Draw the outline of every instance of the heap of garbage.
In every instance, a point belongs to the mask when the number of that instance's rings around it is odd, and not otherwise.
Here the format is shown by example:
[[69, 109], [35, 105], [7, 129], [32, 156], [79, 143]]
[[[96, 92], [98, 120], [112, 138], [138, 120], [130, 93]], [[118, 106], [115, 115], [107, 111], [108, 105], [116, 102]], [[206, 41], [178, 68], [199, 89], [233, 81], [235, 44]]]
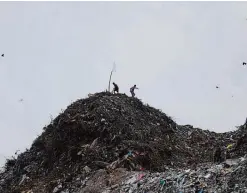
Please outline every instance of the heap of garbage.
[[22, 153], [15, 159], [6, 160], [4, 171], [0, 173], [0, 193], [47, 193], [118, 192], [202, 192], [234, 192], [247, 191], [247, 168], [245, 155], [247, 151], [247, 124], [242, 125], [238, 130], [226, 133], [217, 133], [204, 130], [188, 125], [178, 125], [171, 118], [161, 111], [142, 103], [139, 99], [122, 94], [112, 94], [108, 92], [102, 92], [91, 95], [87, 98], [78, 100], [72, 104], [49, 124], [43, 128], [43, 133], [35, 139], [30, 149]]
[[[116, 170], [112, 174], [107, 174], [104, 170], [100, 170], [87, 180], [86, 185], [80, 192], [85, 193], [90, 191], [95, 192], [111, 193], [126, 192], [138, 193], [142, 192], [155, 193], [161, 192], [168, 193], [180, 193], [189, 192], [193, 193], [218, 192], [234, 192], [234, 193], [247, 191], [246, 168], [247, 161], [246, 157], [241, 157], [243, 158], [227, 160], [220, 164], [207, 163], [201, 164], [194, 168], [168, 168], [163, 172], [134, 171], [127, 171], [121, 168]], [[99, 186], [95, 186], [95, 182], [96, 180]], [[242, 178], [237, 180], [236, 176]]]

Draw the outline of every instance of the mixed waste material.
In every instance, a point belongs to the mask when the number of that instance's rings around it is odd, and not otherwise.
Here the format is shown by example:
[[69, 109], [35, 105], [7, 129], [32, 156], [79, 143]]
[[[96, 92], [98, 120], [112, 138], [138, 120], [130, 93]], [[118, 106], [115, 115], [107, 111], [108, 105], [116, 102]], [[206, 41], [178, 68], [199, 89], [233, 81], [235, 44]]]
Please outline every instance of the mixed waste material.
[[0, 174], [0, 193], [134, 193], [155, 193], [159, 192], [174, 193], [205, 193], [209, 192], [216, 193], [223, 193], [234, 192], [238, 193], [247, 192], [247, 122], [234, 131], [225, 133], [218, 133], [193, 127], [189, 125], [177, 125], [170, 117], [158, 110], [142, 103], [139, 99], [122, 94], [112, 94], [108, 92], [102, 92], [91, 95], [87, 98], [78, 100], [72, 104], [49, 124], [43, 128], [43, 133], [35, 139], [30, 149], [18, 155], [16, 159], [7, 160], [4, 169]]

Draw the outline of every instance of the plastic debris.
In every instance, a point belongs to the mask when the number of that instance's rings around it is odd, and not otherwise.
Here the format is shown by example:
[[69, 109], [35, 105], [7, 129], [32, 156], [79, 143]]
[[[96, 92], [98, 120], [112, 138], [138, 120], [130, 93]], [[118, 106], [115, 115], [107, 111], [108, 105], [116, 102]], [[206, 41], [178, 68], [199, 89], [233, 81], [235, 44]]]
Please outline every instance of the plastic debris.
[[131, 156], [132, 155], [132, 151], [129, 151], [128, 154], [128, 156]]
[[160, 185], [164, 185], [166, 183], [164, 179], [161, 179], [160, 181]]
[[92, 170], [87, 166], [86, 166], [82, 169], [87, 173], [88, 173]]
[[146, 175], [142, 173], [138, 175], [138, 179], [136, 180], [140, 180]]
[[229, 149], [233, 147], [233, 144], [229, 144], [227, 147], [227, 149]]
[[212, 175], [210, 174], [206, 174], [208, 175], [204, 176], [204, 178], [208, 178]]
[[30, 179], [29, 178], [25, 173], [22, 177], [20, 183], [19, 181], [19, 185], [23, 185], [22, 184], [26, 179]]
[[192, 170], [189, 169], [184, 171], [186, 172], [184, 173], [188, 173]]
[[59, 192], [62, 187], [62, 185], [60, 183], [58, 186], [54, 188], [53, 193], [55, 193]]

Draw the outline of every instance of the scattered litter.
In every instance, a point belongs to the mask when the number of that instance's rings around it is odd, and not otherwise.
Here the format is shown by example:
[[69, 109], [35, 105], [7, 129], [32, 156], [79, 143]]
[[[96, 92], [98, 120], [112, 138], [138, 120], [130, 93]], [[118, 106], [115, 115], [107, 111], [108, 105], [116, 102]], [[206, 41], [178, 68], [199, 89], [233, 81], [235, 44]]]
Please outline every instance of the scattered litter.
[[188, 169], [184, 171], [186, 172], [184, 173], [188, 173], [192, 170]]
[[53, 193], [55, 193], [59, 192], [62, 187], [62, 185], [60, 183], [58, 186], [54, 188]]
[[229, 144], [227, 147], [227, 149], [229, 149], [233, 147], [233, 144]]
[[206, 174], [208, 175], [205, 176], [203, 177], [208, 179], [211, 175], [212, 174]]
[[86, 166], [82, 169], [87, 173], [88, 173], [92, 170], [87, 166]]
[[23, 184], [22, 183], [27, 179], [29, 179], [29, 178], [25, 173], [22, 177], [21, 181], [19, 182], [19, 186]]

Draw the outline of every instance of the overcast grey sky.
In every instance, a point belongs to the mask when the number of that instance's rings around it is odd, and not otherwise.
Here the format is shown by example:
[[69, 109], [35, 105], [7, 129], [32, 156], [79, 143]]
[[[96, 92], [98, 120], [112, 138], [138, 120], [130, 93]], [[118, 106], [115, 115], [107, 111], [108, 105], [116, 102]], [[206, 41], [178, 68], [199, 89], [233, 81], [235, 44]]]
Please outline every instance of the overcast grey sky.
[[[74, 100], [85, 97], [89, 93], [99, 92], [107, 88], [108, 80], [113, 61], [116, 61], [116, 71], [113, 75], [113, 79], [120, 87], [121, 92], [129, 93], [129, 89], [134, 83], [141, 89], [136, 92], [137, 97], [173, 117], [178, 124], [190, 124], [195, 126], [220, 132], [232, 130], [237, 125], [242, 124], [247, 116], [247, 67], [242, 66], [242, 62], [247, 60], [247, 2], [111, 2], [0, 2], [0, 53], [4, 53], [5, 57], [0, 59], [0, 87], [1, 91], [0, 100], [0, 163], [3, 163], [3, 156], [8, 157], [14, 154], [15, 150], [29, 148], [32, 142], [42, 131], [43, 126], [49, 123], [51, 114], [54, 118]], [[24, 102], [18, 102], [22, 97]], [[217, 84], [221, 89], [216, 89]]]

